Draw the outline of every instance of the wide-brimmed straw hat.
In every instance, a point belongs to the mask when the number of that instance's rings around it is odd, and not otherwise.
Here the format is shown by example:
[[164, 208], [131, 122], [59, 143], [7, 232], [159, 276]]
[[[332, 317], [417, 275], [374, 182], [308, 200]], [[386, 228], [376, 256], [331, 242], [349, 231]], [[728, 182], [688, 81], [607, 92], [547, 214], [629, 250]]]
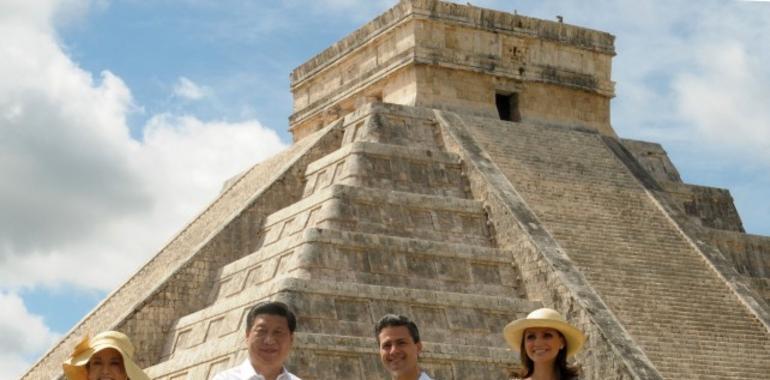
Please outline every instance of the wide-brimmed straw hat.
[[524, 318], [516, 320], [510, 323], [504, 328], [503, 333], [505, 338], [508, 343], [516, 352], [520, 352], [523, 335], [525, 330], [529, 328], [551, 328], [559, 331], [564, 337], [567, 343], [567, 357], [571, 356], [577, 353], [581, 348], [585, 340], [585, 335], [579, 330], [568, 323], [560, 313], [555, 310], [548, 308], [543, 308], [532, 311]]
[[122, 357], [127, 376], [131, 380], [149, 380], [149, 378], [133, 360], [134, 350], [134, 346], [125, 334], [115, 331], [107, 331], [96, 335], [90, 339], [87, 335], [76, 347], [70, 356], [63, 364], [63, 370], [67, 379], [72, 380], [87, 380], [88, 376], [86, 365], [94, 354], [100, 351], [108, 348], [112, 348], [118, 351]]

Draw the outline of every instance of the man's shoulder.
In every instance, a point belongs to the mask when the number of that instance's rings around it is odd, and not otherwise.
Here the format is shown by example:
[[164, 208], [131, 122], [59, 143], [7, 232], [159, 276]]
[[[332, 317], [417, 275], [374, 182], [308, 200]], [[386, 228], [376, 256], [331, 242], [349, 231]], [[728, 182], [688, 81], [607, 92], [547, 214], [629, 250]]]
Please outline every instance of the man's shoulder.
[[[211, 380], [237, 380], [257, 378], [259, 379], [264, 378], [258, 374], [245, 362], [240, 365], [224, 370], [216, 374]], [[301, 380], [300, 378], [284, 369], [284, 371], [278, 379], [283, 380]]]
[[434, 380], [425, 372], [421, 372], [421, 374], [418, 380]]
[[286, 371], [285, 373], [287, 376], [288, 380], [300, 380], [302, 379], [290, 372]]
[[229, 380], [246, 379], [251, 374], [244, 373], [243, 369], [243, 365], [242, 363], [234, 367], [229, 368], [218, 373], [211, 380]]

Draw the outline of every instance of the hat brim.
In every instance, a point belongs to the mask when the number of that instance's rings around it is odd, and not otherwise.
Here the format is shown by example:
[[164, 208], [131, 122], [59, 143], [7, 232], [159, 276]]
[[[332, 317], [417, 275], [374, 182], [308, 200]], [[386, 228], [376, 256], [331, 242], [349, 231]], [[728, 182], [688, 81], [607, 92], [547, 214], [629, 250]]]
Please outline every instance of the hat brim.
[[88, 375], [86, 365], [94, 354], [105, 349], [110, 348], [114, 349], [120, 353], [123, 359], [124, 366], [127, 376], [131, 380], [151, 380], [144, 372], [133, 360], [129, 359], [121, 347], [110, 344], [99, 344], [83, 352], [77, 356], [66, 361], [62, 366], [65, 377], [69, 380], [88, 380]]
[[559, 331], [564, 337], [567, 343], [567, 357], [575, 355], [582, 347], [585, 340], [585, 335], [579, 330], [566, 322], [550, 319], [525, 319], [527, 318], [514, 321], [510, 323], [505, 327], [503, 332], [505, 338], [508, 343], [516, 352], [520, 352], [524, 331], [529, 328], [551, 328]]

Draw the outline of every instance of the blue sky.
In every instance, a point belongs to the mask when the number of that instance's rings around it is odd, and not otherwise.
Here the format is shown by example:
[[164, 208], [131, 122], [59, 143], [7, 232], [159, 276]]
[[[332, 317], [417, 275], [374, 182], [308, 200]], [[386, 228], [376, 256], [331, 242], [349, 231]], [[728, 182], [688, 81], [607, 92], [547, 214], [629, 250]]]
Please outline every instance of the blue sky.
[[[239, 0], [38, 0], [7, 0], [0, 3], [0, 177], [0, 310], [0, 379], [17, 377], [57, 339], [149, 258], [217, 194], [223, 181], [290, 144], [286, 121], [292, 109], [288, 78], [290, 70], [394, 4], [396, 1], [316, 0], [255, 1]], [[612, 104], [612, 124], [620, 136], [662, 143], [686, 182], [730, 189], [748, 232], [770, 236], [770, 50], [766, 41], [770, 31], [770, 3], [750, 1], [499, 1], [489, 0], [472, 4], [547, 19], [561, 15], [567, 23], [608, 31], [617, 37], [613, 73], [617, 95]]]

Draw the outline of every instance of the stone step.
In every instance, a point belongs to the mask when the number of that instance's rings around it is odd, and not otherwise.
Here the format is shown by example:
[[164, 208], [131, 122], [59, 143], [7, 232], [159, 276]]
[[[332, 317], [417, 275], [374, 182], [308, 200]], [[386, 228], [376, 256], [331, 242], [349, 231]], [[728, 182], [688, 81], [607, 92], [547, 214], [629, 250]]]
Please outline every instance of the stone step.
[[[293, 347], [287, 363], [287, 369], [306, 380], [348, 378], [375, 380], [390, 380], [380, 363], [376, 341], [373, 337], [362, 337], [340, 336], [301, 332], [295, 332]], [[489, 380], [507, 378], [508, 371], [516, 365], [518, 359], [516, 355], [504, 347], [482, 347], [467, 345], [438, 343], [423, 339], [423, 350], [420, 356], [420, 366], [437, 379], [468, 379]], [[243, 362], [248, 356], [242, 335], [232, 334], [218, 338], [206, 345], [201, 345], [186, 350], [185, 354], [163, 362], [146, 369], [150, 378], [157, 380], [187, 380], [210, 379], [214, 374]]]
[[718, 380], [735, 380], [758, 379], [765, 379], [767, 374], [760, 371], [747, 371], [740, 367], [721, 367], [721, 363], [708, 362], [703, 363], [687, 363], [687, 365], [677, 364], [669, 366], [660, 366], [658, 370], [663, 370], [673, 378], [678, 379]]
[[376, 103], [368, 110], [362, 110], [361, 114], [365, 116], [357, 120], [350, 120], [344, 128], [342, 145], [360, 141], [396, 145], [418, 147], [437, 150], [443, 150], [443, 143], [439, 135], [432, 111], [428, 109], [418, 109], [414, 108], [407, 110], [401, 106], [385, 103]]
[[468, 185], [463, 175], [460, 160], [456, 155], [420, 147], [410, 147], [364, 142], [355, 142], [346, 145], [311, 164], [307, 167], [305, 175], [306, 181], [304, 196], [308, 196], [334, 183], [354, 186], [369, 187], [397, 191], [464, 198], [468, 198], [469, 192]]
[[[689, 266], [678, 267], [676, 264], [672, 267], [658, 265], [642, 259], [636, 259], [632, 257], [616, 258], [595, 258], [583, 261], [588, 265], [592, 265], [591, 268], [596, 268], [596, 274], [595, 278], [610, 281], [637, 281], [639, 285], [648, 284], [653, 284], [664, 281], [673, 285], [685, 287], [698, 285], [702, 279], [707, 279], [711, 280], [714, 272], [709, 272], [711, 269], [705, 266], [705, 262], [702, 266], [697, 266], [691, 261]], [[634, 267], [637, 271], [630, 271], [622, 267], [623, 264]], [[716, 287], [712, 282], [709, 287]], [[702, 289], [703, 285], [696, 287]]]
[[[769, 368], [747, 368], [736, 364], [736, 360], [717, 360], [715, 355], [710, 358], [692, 358], [685, 356], [681, 356], [676, 360], [667, 361], [656, 358], [657, 366], [659, 370], [665, 370], [665, 372], [678, 379], [711, 379], [715, 380], [734, 379], [738, 380], [751, 379], [766, 379]], [[750, 360], [755, 358], [747, 357], [743, 360]]]
[[519, 270], [512, 263], [511, 252], [492, 248], [354, 232], [312, 228], [308, 228], [297, 234], [291, 235], [223, 267], [212, 290], [211, 303], [233, 296], [247, 288], [271, 280], [278, 273], [296, 272], [303, 277], [324, 280], [465, 293], [504, 296], [521, 294]]
[[[693, 321], [726, 321], [733, 317], [742, 315], [734, 312], [729, 308], [721, 308], [713, 311], [713, 315], [704, 316], [702, 310], [694, 307], [685, 306], [681, 303], [673, 302], [669, 300], [660, 300], [656, 302], [653, 298], [643, 300], [638, 300], [638, 306], [622, 306], [622, 310], [624, 314], [636, 314], [640, 316], [653, 316], [657, 313], [665, 313], [673, 317], [682, 318], [689, 318], [693, 320], [686, 322], [694, 324], [699, 323]], [[751, 328], [756, 328], [756, 320], [748, 319], [745, 321], [737, 322], [733, 324], [735, 330], [742, 326], [754, 326]], [[673, 332], [676, 328], [669, 326]], [[611, 299], [611, 302], [616, 300]]]
[[310, 227], [326, 227], [332, 229], [351, 230], [433, 240], [489, 246], [491, 244], [481, 203], [477, 201], [448, 197], [424, 195], [334, 184], [266, 217], [261, 232], [261, 247], [267, 247], [286, 237], [294, 235]]
[[[746, 345], [736, 344], [736, 342], [729, 342], [715, 339], [710, 342], [706, 340], [702, 341], [710, 343], [709, 347], [701, 346], [693, 346], [686, 351], [681, 352], [677, 354], [679, 360], [709, 362], [713, 362], [717, 357], [722, 360], [735, 362], [737, 360], [756, 359], [759, 363], [764, 356], [758, 350], [768, 350], [767, 344], [758, 343]], [[656, 350], [650, 352], [648, 356], [652, 358], [662, 358], [663, 361], [675, 361], [676, 359], [667, 357], [672, 353], [666, 349], [670, 345], [663, 343], [656, 345], [649, 342], [643, 342], [650, 345], [651, 348], [656, 348]], [[718, 355], [714, 354], [712, 349], [714, 345], [723, 346], [735, 346], [742, 347], [742, 350], [726, 350]], [[702, 339], [702, 336], [693, 336], [691, 340]]]
[[284, 301], [295, 308], [299, 322], [298, 331], [343, 335], [368, 336], [376, 319], [387, 313], [397, 313], [409, 315], [420, 325], [425, 339], [442, 343], [469, 344], [494, 347], [504, 345], [500, 332], [503, 326], [511, 320], [521, 317], [533, 309], [539, 307], [540, 303], [513, 297], [485, 296], [447, 292], [346, 283], [285, 277], [289, 274], [282, 274], [269, 281], [246, 288], [237, 294], [179, 319], [169, 334], [163, 357], [171, 358], [188, 349], [226, 335], [243, 335], [245, 315], [250, 306], [264, 299], [276, 299]]
[[[588, 277], [598, 285], [610, 285], [627, 284], [630, 289], [642, 289], [667, 288], [666, 293], [686, 292], [695, 291], [695, 294], [722, 299], [726, 296], [717, 285], [712, 282], [707, 282], [703, 283], [702, 280], [711, 279], [702, 273], [698, 273], [697, 269], [693, 269], [688, 273], [679, 273], [681, 276], [676, 276], [672, 273], [657, 273], [650, 271], [643, 273], [633, 274], [617, 271], [617, 267], [613, 267], [608, 265], [598, 265], [594, 268], [601, 272]], [[699, 276], [688, 275], [694, 272]], [[719, 290], [718, 295], [712, 292]]]
[[[617, 273], [629, 273], [629, 278], [645, 278], [650, 276], [652, 282], [658, 278], [664, 278], [674, 281], [678, 281], [682, 284], [692, 283], [704, 278], [711, 278], [715, 274], [706, 264], [691, 260], [687, 263], [684, 262], [671, 265], [660, 265], [660, 261], [657, 261], [652, 258], [630, 254], [625, 256], [606, 256], [590, 258], [584, 261], [591, 264], [593, 268], [597, 268], [597, 272], [607, 269]], [[628, 266], [632, 266], [639, 271], [630, 272], [623, 269], [621, 264]]]
[[698, 280], [704, 282], [704, 286], [699, 288], [693, 285], [681, 286], [675, 282], [666, 284], [664, 279], [659, 279], [654, 282], [649, 282], [625, 276], [620, 279], [606, 280], [606, 276], [598, 279], [598, 275], [587, 276], [590, 283], [598, 287], [607, 287], [609, 295], [633, 297], [640, 303], [644, 300], [666, 300], [670, 305], [678, 302], [684, 306], [690, 305], [695, 310], [702, 310], [701, 305], [688, 303], [688, 298], [697, 298], [699, 303], [716, 303], [709, 310], [718, 311], [729, 310], [735, 307], [736, 301], [731, 295], [714, 286], [703, 279]]
[[[723, 325], [718, 327], [712, 328], [690, 324], [683, 322], [680, 331], [687, 332], [691, 337], [696, 338], [709, 343], [699, 343], [701, 344], [689, 343], [688, 346], [692, 349], [699, 348], [708, 350], [714, 348], [711, 343], [722, 342], [725, 344], [735, 344], [741, 349], [732, 349], [731, 352], [735, 352], [744, 351], [760, 353], [764, 355], [766, 351], [756, 351], [757, 348], [770, 348], [767, 341], [759, 338], [749, 330], [745, 328], [739, 328], [734, 331], [727, 326]], [[669, 347], [674, 347], [673, 342], [678, 346], [680, 341], [675, 338], [667, 337], [662, 337], [657, 334], [663, 331], [668, 332], [668, 328], [661, 329], [654, 325], [649, 332], [642, 331], [638, 327], [634, 330], [639, 330], [637, 334], [640, 340], [644, 340], [653, 346], [658, 346], [661, 348]]]
[[235, 296], [247, 289], [272, 280], [277, 276], [294, 271], [298, 266], [295, 252], [301, 250], [311, 241], [308, 237], [307, 230], [288, 236], [260, 249], [256, 252], [252, 253], [222, 267], [215, 281], [212, 285], [209, 301], [210, 304]]
[[[689, 304], [684, 300], [679, 297], [664, 296], [665, 293], [655, 294], [648, 294], [643, 297], [628, 291], [622, 292], [608, 292], [607, 295], [613, 297], [612, 301], [619, 300], [629, 301], [634, 300], [634, 302], [627, 302], [623, 307], [624, 309], [638, 311], [649, 310], [649, 313], [659, 312], [665, 309], [677, 314], [681, 314], [704, 315], [703, 310], [696, 305]], [[709, 311], [713, 311], [715, 315], [708, 317], [718, 321], [725, 315], [743, 315], [738, 311], [733, 310], [738, 306], [737, 302], [727, 299], [713, 302], [723, 303], [727, 302], [727, 305], [714, 305]], [[754, 319], [747, 319], [750, 323], [754, 323]]]
[[521, 294], [519, 270], [512, 264], [511, 252], [492, 248], [353, 232], [308, 228], [297, 234], [291, 235], [223, 267], [211, 290], [210, 303], [234, 296], [251, 286], [255, 286], [270, 280], [280, 273], [294, 273], [305, 278], [388, 286], [477, 294], [508, 296]]
[[[731, 339], [735, 341], [739, 341], [743, 339], [752, 340], [756, 339], [756, 334], [751, 325], [747, 323], [731, 325], [730, 318], [725, 318], [717, 322], [707, 322], [710, 320], [698, 320], [692, 319], [678, 324], [678, 330], [696, 336], [718, 336], [725, 340]], [[673, 334], [677, 329], [667, 325], [651, 324], [648, 329], [650, 334], [654, 334], [662, 332], [669, 334]], [[672, 318], [682, 319], [687, 318], [697, 318], [689, 313], [672, 313]], [[629, 331], [638, 331], [641, 337], [646, 334], [643, 328], [639, 327], [631, 327]], [[659, 336], [655, 338], [659, 341], [676, 341], [676, 338], [664, 337]], [[630, 309], [626, 312], [637, 312], [637, 310]], [[642, 317], [649, 317], [649, 315], [639, 314]]]
[[452, 292], [501, 296], [521, 295], [520, 276], [519, 271], [512, 263], [512, 252], [478, 246], [346, 231], [313, 229], [306, 232], [315, 244], [302, 252], [298, 265], [313, 278], [332, 281], [447, 291]]
[[[726, 357], [722, 358], [718, 355], [695, 357], [684, 354], [680, 356], [677, 360], [670, 360], [666, 364], [663, 360], [659, 360], [662, 367], [674, 368], [679, 366], [679, 371], [690, 374], [697, 373], [704, 374], [708, 373], [711, 379], [766, 379], [770, 369], [767, 365], [762, 367], [761, 357], [755, 355]], [[749, 368], [736, 364], [740, 360], [759, 360], [760, 367]], [[685, 361], [687, 364], [680, 364]], [[762, 376], [753, 376], [751, 375], [761, 375]], [[705, 369], [711, 367], [711, 370]], [[700, 379], [700, 377], [695, 378]]]
[[492, 246], [481, 202], [463, 199], [407, 193], [367, 188], [334, 185], [337, 195], [323, 218], [318, 219], [317, 227], [390, 235], [473, 245]]
[[[684, 242], [679, 236], [664, 236], [658, 235], [646, 243], [642, 242], [634, 241], [629, 240], [629, 235], [635, 231], [622, 230], [617, 232], [617, 236], [613, 235], [611, 231], [607, 231], [607, 237], [616, 237], [630, 250], [641, 250], [648, 249], [653, 246], [663, 251], [669, 249], [679, 249]], [[574, 231], [567, 234], [559, 232], [560, 236], [567, 239], [574, 244], [580, 244], [589, 247], [601, 247], [601, 242], [591, 239], [587, 231]], [[676, 257], [667, 256], [667, 259], [671, 259], [674, 263], [683, 261]], [[650, 254], [657, 254], [657, 251]], [[587, 235], [578, 235], [582, 233]]]
[[668, 364], [659, 366], [659, 368], [665, 369], [667, 373], [680, 374], [675, 378], [686, 378], [716, 380], [734, 380], [757, 379], [763, 379], [767, 378], [767, 370], [756, 370], [748, 369], [738, 365], [733, 361], [720, 360], [716, 358], [712, 358], [712, 360], [705, 359], [688, 361], [681, 361], [677, 363]]
[[298, 317], [305, 331], [337, 335], [350, 335], [367, 336], [375, 322], [385, 313], [408, 314], [420, 326], [422, 336], [429, 341], [492, 347], [505, 345], [500, 332], [507, 323], [537, 307], [539, 303], [517, 298], [445, 292], [311, 280], [307, 280], [292, 289], [286, 300], [299, 310]]
[[[608, 238], [616, 239], [631, 247], [649, 247], [651, 244], [663, 248], [668, 248], [681, 246], [683, 239], [670, 230], [660, 229], [653, 227], [646, 228], [642, 227], [631, 227], [627, 225], [613, 225], [617, 220], [608, 219], [604, 221], [598, 220], [593, 220], [587, 227], [593, 227], [582, 230], [577, 230], [570, 232], [564, 232], [563, 228], [570, 228], [567, 224], [563, 225], [561, 229], [553, 229], [558, 233], [563, 233], [564, 238], [568, 238], [577, 242], [588, 244], [598, 243], [592, 239], [590, 234], [596, 233], [600, 233]], [[644, 237], [644, 240], [632, 239], [631, 236]]]

